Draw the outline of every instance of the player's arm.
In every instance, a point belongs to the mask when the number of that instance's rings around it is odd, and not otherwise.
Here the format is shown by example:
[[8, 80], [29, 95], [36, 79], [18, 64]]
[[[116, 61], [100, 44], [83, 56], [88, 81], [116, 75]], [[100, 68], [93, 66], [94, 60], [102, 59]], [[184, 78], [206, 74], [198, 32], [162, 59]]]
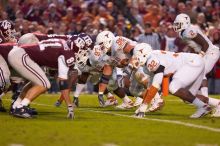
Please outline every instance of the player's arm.
[[113, 70], [111, 65], [106, 64], [105, 66], [104, 64], [103, 71], [102, 76], [101, 76], [99, 84], [99, 88], [98, 99], [101, 106], [104, 106], [105, 103], [104, 102], [103, 95], [107, 87], [109, 81], [112, 74], [112, 70]]
[[184, 30], [186, 31], [182, 33], [183, 37], [185, 37], [192, 40], [197, 44], [200, 45], [203, 52], [203, 53], [206, 52], [209, 46], [208, 42], [207, 42], [203, 36], [199, 33], [198, 33], [196, 29], [192, 29], [192, 28], [188, 30]]
[[162, 65], [160, 63], [156, 58], [152, 58], [147, 62], [147, 66], [148, 70], [154, 73], [153, 81], [151, 85], [148, 89], [148, 90], [144, 96], [144, 99], [143, 103], [148, 104], [149, 104], [156, 94], [160, 88], [161, 86], [164, 74], [164, 69], [166, 68]]
[[72, 103], [69, 96], [70, 91], [68, 87], [69, 87], [68, 82], [68, 74], [69, 68], [66, 63], [65, 59], [66, 58], [62, 55], [58, 57], [58, 75], [60, 90], [62, 95], [65, 100], [66, 104], [68, 108], [68, 118], [73, 118], [73, 108]]
[[204, 54], [206, 52], [209, 46], [208, 42], [206, 41], [202, 35], [198, 34], [197, 33], [196, 38], [195, 36], [192, 40], [194, 41], [201, 46], [201, 50], [203, 51]]
[[134, 53], [132, 53], [135, 46], [132, 45], [128, 42], [127, 42], [123, 50], [124, 52], [124, 53], [133, 55], [132, 54]]

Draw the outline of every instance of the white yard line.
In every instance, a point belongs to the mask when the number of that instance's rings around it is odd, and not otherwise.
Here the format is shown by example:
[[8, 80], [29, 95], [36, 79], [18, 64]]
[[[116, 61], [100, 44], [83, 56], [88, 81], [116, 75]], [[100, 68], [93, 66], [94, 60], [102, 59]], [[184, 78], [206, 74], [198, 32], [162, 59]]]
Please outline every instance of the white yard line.
[[[129, 118], [142, 120], [153, 121], [165, 123], [176, 124], [176, 125], [180, 125], [184, 126], [189, 127], [200, 129], [201, 129], [214, 132], [219, 132], [220, 134], [220, 128], [214, 128], [206, 126], [195, 124], [185, 122], [174, 120], [159, 119], [153, 118], [146, 118], [148, 117], [141, 118], [133, 116], [126, 115], [112, 112], [105, 111], [93, 110], [88, 108], [84, 108], [82, 109], [78, 108], [78, 110], [92, 112], [104, 114], [107, 114], [117, 116]], [[52, 105], [37, 103], [33, 102], [32, 104], [40, 106], [51, 107], [55, 107]], [[61, 106], [60, 108], [66, 108]], [[7, 100], [6, 98], [5, 100]]]

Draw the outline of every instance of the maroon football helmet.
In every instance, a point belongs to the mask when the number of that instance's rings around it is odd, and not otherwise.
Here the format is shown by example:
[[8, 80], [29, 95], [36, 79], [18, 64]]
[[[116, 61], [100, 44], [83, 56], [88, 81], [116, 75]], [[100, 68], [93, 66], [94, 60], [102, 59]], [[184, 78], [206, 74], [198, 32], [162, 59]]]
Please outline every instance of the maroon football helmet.
[[10, 42], [14, 41], [12, 42], [16, 42], [17, 41], [15, 37], [16, 33], [16, 31], [15, 31], [13, 23], [7, 20], [2, 20], [4, 21], [0, 21], [0, 43]]
[[94, 41], [93, 41], [91, 36], [85, 33], [80, 33], [78, 36], [80, 37], [85, 41], [86, 49], [90, 49], [91, 50], [92, 49], [94, 45]]

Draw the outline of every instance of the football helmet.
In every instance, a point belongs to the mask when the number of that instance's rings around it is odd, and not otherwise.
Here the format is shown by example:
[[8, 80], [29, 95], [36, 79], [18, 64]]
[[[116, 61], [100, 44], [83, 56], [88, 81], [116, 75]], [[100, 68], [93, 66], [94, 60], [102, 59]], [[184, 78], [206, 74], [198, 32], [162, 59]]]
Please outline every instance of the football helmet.
[[152, 51], [152, 48], [149, 44], [145, 43], [139, 43], [141, 44], [137, 44], [134, 49], [133, 52], [133, 58], [136, 58], [138, 61], [138, 66], [135, 67], [137, 67], [141, 66], [145, 64], [149, 56]]
[[88, 50], [86, 50], [80, 49], [76, 54], [75, 52], [76, 62], [76, 63], [79, 68], [82, 68], [86, 66], [87, 62], [88, 58], [89, 60]]
[[91, 36], [85, 33], [80, 33], [78, 36], [82, 38], [84, 41], [87, 48], [88, 49], [92, 49], [94, 45], [94, 41], [92, 40]]
[[173, 28], [175, 32], [180, 32], [190, 26], [191, 22], [190, 17], [186, 14], [182, 13], [178, 15], [177, 15], [175, 19], [173, 24]]
[[109, 51], [113, 44], [113, 42], [115, 38], [114, 34], [112, 32], [108, 31], [103, 31], [99, 33], [96, 38], [96, 44], [101, 45], [103, 45], [105, 49], [106, 54], [108, 51]]
[[85, 42], [82, 38], [77, 35], [74, 35], [66, 41], [67, 46], [71, 49], [69, 50], [73, 50], [77, 48], [80, 50], [83, 49], [85, 49]]
[[0, 21], [0, 38], [1, 38], [3, 42], [8, 42], [10, 41], [17, 42], [16, 37], [15, 39], [16, 32], [14, 26], [12, 22], [7, 20], [2, 20], [4, 21]]

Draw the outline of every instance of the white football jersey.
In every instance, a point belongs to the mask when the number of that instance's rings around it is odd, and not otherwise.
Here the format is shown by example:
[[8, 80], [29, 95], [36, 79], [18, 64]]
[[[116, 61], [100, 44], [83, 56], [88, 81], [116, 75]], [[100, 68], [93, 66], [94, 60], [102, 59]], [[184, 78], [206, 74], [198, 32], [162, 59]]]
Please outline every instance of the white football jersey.
[[187, 64], [191, 64], [195, 66], [197, 65], [197, 62], [193, 59], [200, 57], [198, 54], [190, 53], [177, 53], [166, 51], [154, 50], [147, 60], [146, 65], [147, 69], [151, 72], [155, 72], [159, 67], [161, 65], [165, 67], [164, 74], [165, 75], [173, 74], [184, 65]]
[[200, 52], [201, 50], [201, 46], [193, 41], [192, 39], [196, 37], [198, 33], [199, 34], [206, 40], [209, 45], [210, 48], [211, 46], [212, 48], [213, 44], [209, 39], [198, 27], [191, 25], [190, 26], [183, 31], [184, 32], [179, 32], [179, 36], [185, 40], [186, 40], [187, 44], [192, 48], [196, 51], [194, 52]]
[[125, 59], [129, 59], [131, 56], [129, 54], [125, 54], [123, 51], [123, 50], [128, 43], [133, 46], [134, 46], [138, 43], [127, 38], [121, 36], [117, 36], [113, 42], [113, 44], [111, 48], [111, 56], [115, 58], [116, 63], [114, 65], [118, 66], [116, 65], [120, 64], [121, 61]]

